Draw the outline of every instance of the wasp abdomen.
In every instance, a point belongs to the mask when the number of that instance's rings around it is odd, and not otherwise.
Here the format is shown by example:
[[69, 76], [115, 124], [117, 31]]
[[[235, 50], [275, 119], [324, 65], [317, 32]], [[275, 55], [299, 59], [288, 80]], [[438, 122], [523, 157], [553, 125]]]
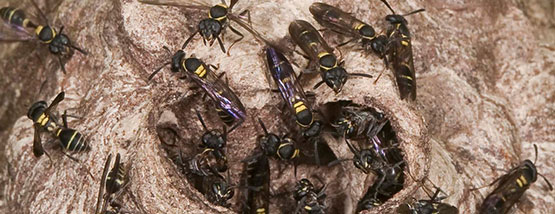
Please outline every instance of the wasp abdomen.
[[63, 147], [65, 150], [79, 152], [84, 151], [89, 149], [89, 148], [88, 144], [84, 138], [84, 136], [76, 130], [64, 128], [65, 129], [59, 129], [56, 134], [59, 138]]

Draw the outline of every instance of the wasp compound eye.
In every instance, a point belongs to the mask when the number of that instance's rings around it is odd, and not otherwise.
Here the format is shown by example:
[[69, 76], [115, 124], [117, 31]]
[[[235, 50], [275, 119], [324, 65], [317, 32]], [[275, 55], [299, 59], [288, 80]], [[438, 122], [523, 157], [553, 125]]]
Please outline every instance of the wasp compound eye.
[[322, 56], [320, 56], [319, 61], [320, 67], [323, 69], [328, 70], [336, 66], [337, 62], [337, 60], [335, 56], [331, 54], [327, 53]]

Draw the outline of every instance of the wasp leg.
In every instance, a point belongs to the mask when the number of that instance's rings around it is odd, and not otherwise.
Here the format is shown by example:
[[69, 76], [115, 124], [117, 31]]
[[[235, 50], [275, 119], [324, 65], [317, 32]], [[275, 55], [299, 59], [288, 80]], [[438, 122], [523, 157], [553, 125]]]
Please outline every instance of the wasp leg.
[[229, 27], [232, 32], [240, 36], [240, 38], [234, 41], [230, 46], [227, 51], [227, 55], [230, 56], [230, 51], [235, 44], [240, 41], [244, 38], [244, 35], [242, 34], [237, 30], [230, 25]]
[[67, 71], [66, 71], [64, 63], [63, 64], [61, 56], [59, 56], [57, 57], [62, 70], [64, 74], [67, 74]]

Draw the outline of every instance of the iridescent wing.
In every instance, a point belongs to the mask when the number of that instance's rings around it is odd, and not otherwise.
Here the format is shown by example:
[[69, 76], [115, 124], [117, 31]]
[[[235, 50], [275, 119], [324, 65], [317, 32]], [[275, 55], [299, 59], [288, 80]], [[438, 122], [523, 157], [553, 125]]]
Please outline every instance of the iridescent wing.
[[205, 90], [212, 99], [217, 106], [235, 118], [244, 121], [246, 117], [246, 112], [245, 108], [240, 100], [237, 96], [209, 67], [204, 64], [207, 71], [205, 78], [200, 78], [196, 75], [185, 72], [188, 76], [192, 78], [197, 84]]

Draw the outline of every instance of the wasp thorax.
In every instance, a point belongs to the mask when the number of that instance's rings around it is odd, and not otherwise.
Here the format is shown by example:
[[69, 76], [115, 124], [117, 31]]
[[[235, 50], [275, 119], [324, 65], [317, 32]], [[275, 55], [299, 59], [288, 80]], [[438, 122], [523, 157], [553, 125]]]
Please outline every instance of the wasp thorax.
[[187, 71], [190, 72], [195, 72], [199, 67], [203, 66], [203, 62], [196, 58], [187, 58], [184, 62], [184, 66]]
[[279, 148], [278, 152], [278, 156], [283, 159], [288, 160], [295, 158], [296, 150], [293, 144], [291, 143], [284, 142]]
[[386, 49], [388, 41], [386, 36], [382, 35], [381, 35], [370, 41], [370, 43], [371, 47], [374, 52], [381, 57], [385, 56]]
[[327, 53], [323, 54], [321, 54], [320, 58], [319, 56], [319, 61], [320, 67], [327, 70], [332, 68], [336, 66], [337, 64], [337, 60], [335, 56], [331, 54]]
[[323, 78], [327, 86], [333, 89], [335, 93], [339, 93], [341, 91], [344, 84], [347, 80], [348, 75], [345, 69], [341, 67], [336, 67], [334, 68], [329, 70], [323, 73]]
[[314, 191], [314, 187], [312, 183], [307, 179], [303, 178], [298, 182], [297, 183], [295, 188], [294, 197], [297, 201], [301, 199], [305, 196], [310, 192]]
[[36, 121], [44, 112], [47, 107], [47, 103], [44, 101], [40, 101], [35, 103], [29, 108], [27, 115], [28, 118], [34, 121]]
[[364, 25], [364, 26], [359, 29], [358, 28], [358, 33], [365, 39], [373, 39], [375, 36], [375, 31], [372, 27], [368, 25]]
[[171, 71], [174, 72], [179, 72], [181, 67], [181, 63], [184, 57], [185, 57], [185, 53], [183, 50], [179, 50], [172, 56], [171, 65]]
[[310, 109], [307, 108], [295, 114], [296, 118], [298, 124], [304, 127], [308, 127], [312, 124], [313, 120], [312, 111], [311, 113]]
[[56, 35], [56, 33], [54, 29], [49, 26], [39, 26], [37, 29], [36, 33], [39, 40], [46, 43], [50, 42]]
[[209, 12], [209, 17], [214, 19], [219, 20], [226, 17], [228, 12], [228, 10], [226, 6], [224, 5], [217, 5], [213, 7], [212, 7]]
[[394, 15], [387, 15], [384, 19], [392, 24], [396, 24], [401, 23], [407, 25], [408, 23], [406, 19], [402, 16], [401, 15], [397, 15], [393, 14]]
[[220, 149], [226, 146], [226, 142], [222, 135], [218, 131], [214, 130], [213, 130], [202, 135], [202, 142], [203, 146], [208, 147], [206, 148]]

